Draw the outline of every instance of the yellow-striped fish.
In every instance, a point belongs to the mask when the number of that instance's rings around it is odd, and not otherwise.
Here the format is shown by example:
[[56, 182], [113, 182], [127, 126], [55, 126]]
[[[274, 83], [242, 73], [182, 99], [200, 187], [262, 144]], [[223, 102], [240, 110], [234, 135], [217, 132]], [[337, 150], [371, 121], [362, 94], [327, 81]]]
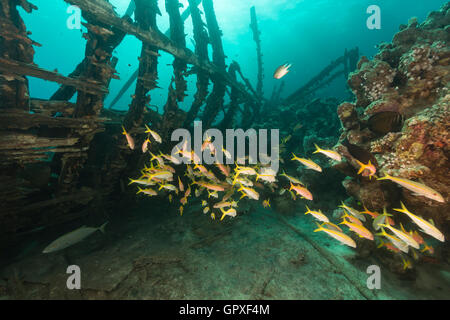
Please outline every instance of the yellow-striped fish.
[[316, 223], [318, 227], [319, 228], [313, 231], [316, 232], [322, 231], [326, 233], [335, 239], [344, 244], [351, 247], [356, 248], [356, 244], [354, 240], [345, 234], [341, 232], [334, 230], [325, 228], [317, 223]]
[[403, 178], [395, 177], [385, 174], [385, 176], [377, 179], [378, 180], [390, 180], [413, 192], [413, 194], [426, 197], [433, 200], [443, 203], [445, 202], [444, 197], [435, 190], [421, 183], [410, 180]]
[[444, 242], [445, 238], [441, 231], [440, 231], [432, 224], [428, 222], [422, 218], [415, 215], [408, 210], [403, 203], [402, 201], [401, 204], [402, 208], [400, 209], [393, 209], [396, 211], [404, 213], [410, 217], [413, 222], [418, 225], [421, 229], [421, 231], [439, 240], [440, 241]]
[[313, 160], [308, 159], [300, 158], [296, 156], [296, 155], [292, 153], [293, 157], [291, 160], [294, 160], [298, 161], [304, 165], [308, 168], [319, 172], [322, 172], [322, 168], [317, 164], [312, 161]]
[[336, 161], [341, 161], [342, 158], [340, 154], [333, 150], [327, 150], [321, 149], [316, 143], [315, 145], [316, 149], [317, 150], [312, 153], [321, 153], [330, 158]]

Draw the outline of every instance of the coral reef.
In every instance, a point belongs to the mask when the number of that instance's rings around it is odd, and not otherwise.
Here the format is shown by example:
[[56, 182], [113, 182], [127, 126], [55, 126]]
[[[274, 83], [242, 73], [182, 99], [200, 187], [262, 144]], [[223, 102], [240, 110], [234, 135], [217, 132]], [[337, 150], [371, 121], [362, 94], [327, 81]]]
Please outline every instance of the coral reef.
[[[372, 60], [362, 57], [358, 64], [358, 69], [349, 75], [348, 83], [356, 98], [354, 102], [345, 102], [338, 107], [338, 114], [344, 131], [336, 148], [345, 158], [346, 162], [335, 166], [348, 176], [342, 183], [349, 195], [372, 210], [381, 210], [385, 207], [397, 206], [402, 200], [411, 211], [427, 219], [432, 218], [448, 239], [450, 235], [450, 214], [448, 202], [450, 198], [449, 142], [450, 96], [448, 85], [450, 81], [450, 26], [450, 2], [437, 11], [430, 13], [427, 19], [420, 25], [416, 19], [411, 19], [407, 25], [402, 25], [399, 32], [394, 36], [392, 43], [379, 45], [380, 51]], [[445, 203], [434, 201], [413, 193], [390, 182], [380, 181], [357, 175], [359, 166], [356, 160], [360, 160], [348, 150], [345, 143], [349, 143], [367, 151], [376, 161], [377, 173], [379, 177], [385, 174], [421, 182], [439, 192], [445, 198]], [[372, 117], [382, 115], [377, 121]], [[382, 126], [381, 130], [373, 130], [378, 126]]]

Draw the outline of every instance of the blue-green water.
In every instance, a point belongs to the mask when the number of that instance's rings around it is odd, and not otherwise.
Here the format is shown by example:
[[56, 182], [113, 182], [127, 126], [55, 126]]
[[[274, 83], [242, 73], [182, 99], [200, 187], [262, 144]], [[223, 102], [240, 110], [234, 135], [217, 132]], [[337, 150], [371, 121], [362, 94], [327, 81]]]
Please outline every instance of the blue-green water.
[[[414, 0], [406, 2], [401, 0], [370, 1], [366, 0], [327, 1], [303, 0], [255, 0], [251, 1], [229, 0], [217, 0], [214, 4], [218, 21], [223, 34], [224, 51], [227, 56], [227, 65], [234, 59], [240, 63], [243, 72], [255, 85], [257, 73], [255, 46], [250, 28], [250, 7], [256, 5], [264, 58], [265, 77], [264, 90], [269, 98], [275, 82], [272, 76], [275, 69], [282, 63], [289, 62], [293, 64], [292, 71], [286, 79], [285, 94], [290, 94], [308, 81], [333, 60], [341, 56], [346, 48], [350, 49], [359, 46], [361, 54], [370, 57], [377, 52], [376, 45], [382, 42], [390, 42], [401, 24], [405, 24], [412, 17], [417, 17], [420, 21], [424, 20], [430, 11], [439, 9], [447, 1], [441, 0]], [[34, 2], [39, 8], [38, 13], [22, 15], [29, 29], [33, 32], [32, 39], [44, 45], [40, 48], [36, 48], [35, 62], [40, 66], [52, 70], [56, 68], [64, 75], [68, 75], [83, 58], [86, 40], [81, 37], [81, 30], [70, 30], [65, 26], [69, 16], [66, 12], [68, 5], [62, 1], [39, 0]], [[112, 80], [110, 89], [111, 93], [106, 100], [107, 107], [117, 92], [138, 67], [138, 59], [141, 43], [135, 38], [128, 35], [114, 53], [120, 58], [117, 68], [121, 80]], [[166, 90], [170, 82], [172, 57], [163, 53], [159, 67], [159, 86], [164, 89], [154, 91], [151, 103], [162, 107], [166, 101]], [[49, 98], [57, 88], [55, 84], [31, 78], [31, 96], [39, 98]], [[366, 21], [370, 15], [366, 13], [367, 8], [375, 3], [381, 10], [381, 30], [369, 30], [366, 25]], [[323, 96], [345, 96], [345, 80], [341, 78], [322, 92]], [[168, 16], [165, 11], [165, 1], [158, 1], [163, 16], [158, 16], [158, 24], [160, 31], [165, 32], [169, 26]], [[189, 83], [188, 99], [180, 106], [185, 110], [190, 106], [195, 88], [195, 76], [191, 76]], [[114, 108], [126, 110], [134, 90], [133, 85]], [[126, 11], [129, 1], [123, 0], [113, 0], [109, 2], [117, 7], [117, 11], [121, 16]], [[194, 51], [192, 40], [192, 24], [189, 19], [186, 23], [187, 47]], [[187, 0], [180, 1], [186, 6]]]

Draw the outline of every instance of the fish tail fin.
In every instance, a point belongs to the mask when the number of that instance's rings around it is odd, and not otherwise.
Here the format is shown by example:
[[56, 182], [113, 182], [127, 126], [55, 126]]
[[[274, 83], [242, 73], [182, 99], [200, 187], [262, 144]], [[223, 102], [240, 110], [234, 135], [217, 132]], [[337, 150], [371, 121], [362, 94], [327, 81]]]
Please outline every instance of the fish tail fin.
[[261, 175], [257, 173], [256, 176], [256, 181], [258, 181], [260, 176], [261, 176]]
[[134, 183], [134, 180], [131, 178], [129, 178], [130, 181], [128, 185], [130, 185]]
[[99, 229], [104, 235], [105, 233], [105, 226], [110, 222], [108, 221], [106, 222], [102, 225], [101, 225]]
[[376, 247], [379, 248], [380, 248], [384, 246], [385, 242], [381, 239], [380, 240], [380, 244]]
[[318, 232], [323, 230], [324, 229], [320, 224], [316, 222], [316, 225], [319, 227], [313, 231], [315, 232]]
[[147, 125], [146, 123], [145, 126], [146, 130], [145, 133], [151, 133], [151, 130]]
[[305, 215], [311, 212], [310, 208], [306, 205], [305, 206], [307, 210], [307, 212], [305, 212]]
[[312, 152], [314, 153], [318, 153], [323, 150], [316, 144], [313, 145], [316, 147], [316, 151]]
[[404, 213], [409, 213], [408, 209], [406, 207], [403, 202], [399, 202], [401, 203], [401, 207], [403, 208], [399, 209], [393, 209], [393, 210]]
[[390, 180], [388, 179], [392, 178], [389, 174], [385, 173], [386, 174], [382, 177], [376, 179], [378, 180]]
[[290, 160], [295, 160], [300, 159], [293, 153], [292, 152], [293, 158]]
[[127, 133], [123, 125], [122, 126], [123, 131], [122, 134], [126, 135]]
[[139, 194], [143, 192], [143, 189], [138, 186], [138, 190], [137, 194]]

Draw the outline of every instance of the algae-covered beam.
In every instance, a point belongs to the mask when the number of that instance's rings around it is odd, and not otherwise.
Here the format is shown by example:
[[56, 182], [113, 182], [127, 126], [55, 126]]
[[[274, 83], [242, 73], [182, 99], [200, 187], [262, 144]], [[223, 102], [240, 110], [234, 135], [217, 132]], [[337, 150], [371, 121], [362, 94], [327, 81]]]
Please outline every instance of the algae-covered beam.
[[[109, 107], [111, 109], [121, 98], [131, 86], [137, 78], [138, 76], [139, 70], [137, 69], [128, 79], [124, 85], [121, 88], [118, 93], [114, 98]], [[201, 1], [202, 0], [193, 0], [194, 4], [189, 6], [181, 15], [181, 18], [183, 22], [187, 20], [187, 19], [191, 14], [191, 8], [195, 7], [195, 8], [199, 9], [197, 7]], [[166, 37], [170, 35], [170, 27], [165, 33]], [[132, 1], [134, 4], [134, 0]]]
[[[170, 37], [177, 45], [181, 47], [185, 47], [186, 43], [184, 29], [184, 23], [181, 17], [179, 9], [180, 8], [180, 4], [178, 0], [166, 0], [166, 10], [169, 15], [170, 25]], [[174, 75], [174, 80], [177, 99], [179, 101], [183, 101], [186, 95], [185, 93], [187, 89], [187, 82], [184, 77], [187, 69], [187, 66], [185, 61], [176, 57], [173, 63]]]
[[[20, 64], [32, 64], [34, 56], [34, 50], [33, 46], [37, 44], [29, 39], [26, 27], [18, 11], [17, 6], [21, 6], [26, 12], [30, 13], [38, 8], [27, 1], [23, 0], [0, 0], [0, 58], [7, 62], [16, 61]], [[17, 71], [12, 64], [4, 65], [0, 61], [0, 109], [13, 108], [26, 110], [29, 106], [29, 96], [28, 81], [26, 77], [20, 77], [25, 74]]]
[[90, 12], [96, 15], [97, 20], [112, 25], [128, 34], [133, 35], [143, 42], [156, 47], [178, 58], [183, 59], [186, 63], [191, 64], [225, 81], [227, 84], [236, 88], [248, 99], [254, 100], [253, 96], [247, 92], [242, 84], [232, 80], [223, 68], [218, 67], [206, 60], [200, 58], [187, 48], [182, 48], [178, 46], [171, 40], [159, 31], [152, 28], [144, 29], [138, 26], [118, 17], [111, 5], [103, 1], [97, 0], [64, 0], [69, 3], [78, 6], [84, 11]]
[[[191, 14], [195, 44], [195, 52], [199, 58], [208, 61], [208, 48], [209, 38], [197, 4], [199, 0], [189, 0], [189, 4], [191, 9]], [[197, 90], [194, 97], [194, 100], [186, 116], [184, 127], [189, 127], [195, 119], [208, 94], [209, 78], [208, 73], [198, 67], [196, 71], [197, 75], [197, 83], [196, 81]]]
[[[72, 78], [85, 76], [92, 68], [93, 56], [96, 63], [100, 62], [97, 60], [107, 60], [111, 55], [114, 50], [122, 41], [126, 34], [126, 33], [107, 24], [99, 26], [94, 15], [85, 14], [85, 18], [89, 23], [84, 25], [88, 28], [89, 32], [85, 36], [88, 40], [85, 51], [85, 57], [82, 62], [78, 64], [74, 71], [68, 76]], [[77, 88], [71, 86], [63, 85], [52, 95], [51, 100], [69, 100], [73, 97], [77, 90]], [[122, 18], [131, 21], [130, 15], [134, 12], [134, 0], [131, 0], [127, 12]], [[113, 75], [108, 75], [104, 82], [108, 84]], [[112, 72], [116, 66], [111, 63]], [[102, 54], [98, 54], [100, 50], [104, 53]], [[107, 61], [103, 61], [105, 66]]]
[[264, 75], [262, 55], [260, 35], [261, 33], [258, 28], [256, 9], [254, 5], [252, 8], [251, 6], [251, 22], [250, 27], [253, 33], [253, 38], [256, 44], [257, 57], [258, 69], [258, 78], [257, 87], [256, 89], [258, 97], [262, 98], [263, 96], [263, 79]]
[[347, 65], [347, 72], [352, 72], [356, 66], [356, 61], [359, 55], [359, 49], [355, 48], [350, 51], [345, 53], [344, 55], [333, 61], [307, 83], [284, 100], [283, 104], [290, 104], [296, 101], [300, 100], [306, 96], [311, 94], [319, 88], [323, 87], [324, 83], [329, 83], [329, 78], [332, 71], [342, 64], [344, 67], [344, 71], [333, 74], [331, 76], [332, 79], [336, 79], [337, 75], [344, 74]]
[[[146, 105], [150, 103], [150, 95], [147, 94], [153, 89], [157, 87], [157, 81], [158, 75], [157, 71], [158, 57], [158, 47], [152, 45], [145, 41], [142, 46], [141, 53], [139, 60], [139, 70], [135, 93], [132, 100], [130, 107], [124, 121], [124, 125], [127, 130], [129, 130], [134, 127], [141, 127], [143, 120], [143, 113]], [[136, 9], [135, 12], [135, 18], [139, 29], [144, 30], [157, 30], [156, 17], [162, 13], [159, 11], [157, 0], [135, 0]]]
[[[219, 28], [214, 9], [213, 0], [203, 0], [203, 6], [208, 28], [210, 41], [213, 51], [213, 62], [217, 68], [218, 67], [221, 72], [225, 72], [225, 58], [222, 41], [222, 32]], [[202, 118], [203, 126], [207, 128], [211, 126], [219, 112], [223, 109], [224, 97], [226, 90], [225, 82], [215, 74], [210, 77], [214, 85], [212, 93], [208, 96]]]
[[[230, 103], [227, 110], [224, 115], [224, 118], [221, 123], [219, 127], [223, 130], [234, 127], [234, 119], [237, 112], [239, 108], [239, 98], [240, 94], [235, 88], [231, 88]], [[236, 74], [240, 69], [239, 65], [234, 61], [230, 66], [228, 72], [233, 79], [236, 79]]]
[[[0, 72], [7, 73], [15, 77], [28, 76], [36, 77], [42, 79], [59, 83], [74, 87], [81, 91], [87, 92], [92, 94], [107, 93], [108, 91], [106, 88], [96, 81], [88, 79], [76, 79], [65, 77], [57, 73], [40, 68], [34, 64], [30, 64], [9, 59], [0, 58]], [[29, 108], [28, 101], [25, 109]]]

